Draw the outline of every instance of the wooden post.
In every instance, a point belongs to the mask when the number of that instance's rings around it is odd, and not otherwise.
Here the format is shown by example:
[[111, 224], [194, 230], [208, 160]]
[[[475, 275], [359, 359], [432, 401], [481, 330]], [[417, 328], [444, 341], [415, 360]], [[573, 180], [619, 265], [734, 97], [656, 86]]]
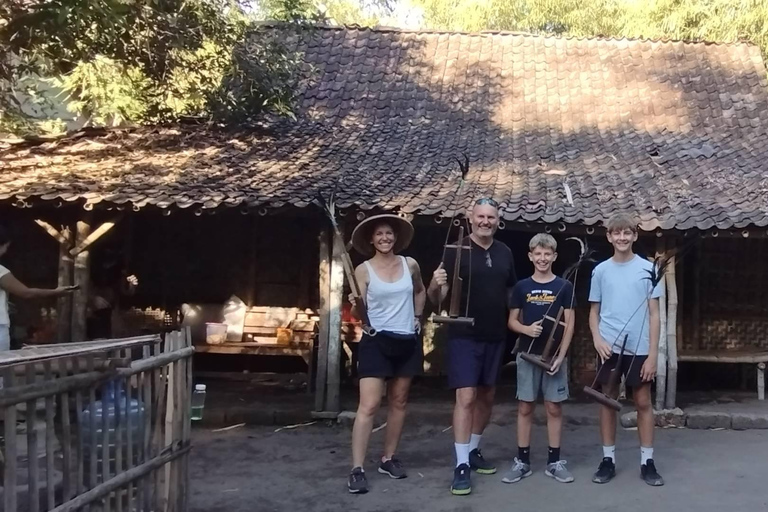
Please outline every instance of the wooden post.
[[667, 318], [668, 367], [668, 371], [666, 395], [666, 407], [673, 410], [676, 406], [676, 397], [678, 358], [677, 317], [678, 300], [676, 280], [676, 258], [672, 255], [666, 275], [667, 293], [667, 305], [668, 309]]
[[256, 286], [258, 259], [257, 257], [258, 249], [257, 223], [255, 218], [252, 214], [248, 220], [250, 235], [247, 252], [249, 260], [248, 262], [246, 292], [246, 303], [248, 307], [252, 307], [256, 305]]
[[700, 285], [701, 279], [702, 257], [702, 243], [700, 239], [695, 242], [695, 263], [693, 283], [693, 296], [692, 313], [693, 337], [691, 344], [694, 351], [699, 350], [701, 346], [701, 289]]
[[[73, 295], [72, 318], [72, 331], [71, 340], [75, 342], [80, 342], [86, 339], [87, 304], [89, 295], [90, 273], [90, 261], [89, 252], [86, 248], [78, 253], [75, 257], [74, 266], [74, 284], [80, 287]], [[76, 246], [84, 246], [83, 242], [89, 237], [91, 230], [90, 222], [85, 220], [77, 221]]]
[[319, 235], [319, 324], [315, 400], [315, 411], [325, 411], [325, 403], [328, 361], [329, 331], [329, 318], [331, 259], [329, 241], [329, 232], [327, 228], [322, 228]]
[[[68, 226], [64, 226], [60, 233], [67, 243], [60, 243], [58, 274], [58, 286], [68, 286], [72, 285], [73, 273], [73, 259], [69, 252], [72, 247], [72, 233]], [[71, 340], [72, 310], [72, 297], [68, 295], [59, 298], [57, 302], [57, 339], [58, 343], [65, 343]]]
[[[664, 410], [666, 401], [667, 373], [667, 355], [668, 351], [667, 334], [667, 306], [666, 287], [663, 279], [659, 284], [661, 291], [659, 299], [660, 327], [657, 366], [656, 393], [655, 410]], [[659, 238], [657, 244], [657, 257], [664, 254], [665, 250], [665, 244], [663, 239]]]
[[344, 280], [344, 274], [342, 258], [345, 249], [339, 237], [334, 236], [332, 244], [332, 256], [330, 271], [329, 317], [327, 383], [327, 391], [326, 410], [332, 412], [340, 412], [340, 378], [342, 342], [341, 331], [341, 311], [343, 302]]

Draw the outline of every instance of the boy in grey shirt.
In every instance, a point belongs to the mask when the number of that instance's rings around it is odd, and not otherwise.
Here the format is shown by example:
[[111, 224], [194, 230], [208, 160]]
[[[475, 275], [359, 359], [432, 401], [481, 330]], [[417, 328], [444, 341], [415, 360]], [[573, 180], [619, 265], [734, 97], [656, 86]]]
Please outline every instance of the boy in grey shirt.
[[[612, 397], [618, 396], [618, 384], [610, 386], [608, 377], [619, 361], [619, 354], [625, 335], [627, 339], [624, 356], [618, 369], [625, 378], [626, 385], [631, 389], [638, 417], [638, 432], [641, 448], [641, 477], [648, 485], [663, 486], [663, 480], [656, 470], [653, 455], [654, 416], [651, 395], [651, 386], [656, 374], [660, 330], [659, 311], [660, 287], [653, 289], [649, 276], [654, 264], [634, 254], [632, 247], [638, 236], [636, 224], [627, 215], [616, 215], [607, 222], [607, 237], [614, 249], [613, 256], [596, 267], [593, 273], [590, 291], [590, 327], [594, 345], [602, 364], [606, 366], [600, 373], [598, 380], [604, 393]], [[603, 458], [592, 480], [597, 483], [608, 483], [615, 475], [616, 412], [608, 407], [600, 406], [600, 425], [603, 448]]]

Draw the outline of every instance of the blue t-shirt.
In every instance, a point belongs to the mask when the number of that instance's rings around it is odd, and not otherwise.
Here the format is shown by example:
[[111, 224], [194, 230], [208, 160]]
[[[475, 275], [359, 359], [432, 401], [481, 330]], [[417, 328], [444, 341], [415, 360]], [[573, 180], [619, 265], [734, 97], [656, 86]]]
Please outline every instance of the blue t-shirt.
[[[555, 319], [560, 307], [570, 309], [574, 306], [575, 300], [572, 283], [556, 275], [549, 283], [540, 283], [530, 278], [522, 280], [516, 284], [512, 292], [510, 309], [521, 309], [521, 323], [529, 325], [541, 320], [545, 314]], [[528, 352], [530, 347], [530, 354], [541, 355], [553, 325], [552, 321], [544, 321], [542, 325], [542, 334], [530, 346], [532, 341], [529, 336], [519, 335], [521, 352]], [[552, 356], [562, 340], [564, 329], [560, 325], [555, 332], [555, 336], [550, 354]], [[565, 321], [563, 316], [560, 321]]]
[[633, 259], [624, 263], [618, 263], [611, 259], [604, 261], [595, 267], [592, 276], [589, 301], [600, 303], [599, 331], [604, 340], [611, 346], [614, 353], [620, 353], [624, 337], [628, 335], [625, 352], [629, 354], [648, 355], [650, 343], [649, 330], [650, 325], [648, 300], [661, 296], [660, 285], [652, 290], [649, 271], [653, 269], [653, 263], [636, 255]]

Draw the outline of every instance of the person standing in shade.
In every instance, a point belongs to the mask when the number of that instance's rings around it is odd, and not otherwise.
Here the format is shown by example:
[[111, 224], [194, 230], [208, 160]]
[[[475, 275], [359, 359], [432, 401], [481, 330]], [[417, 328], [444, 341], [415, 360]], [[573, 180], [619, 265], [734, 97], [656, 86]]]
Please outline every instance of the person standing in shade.
[[[456, 396], [453, 418], [453, 428], [455, 443], [456, 463], [451, 491], [453, 495], [466, 495], [471, 493], [470, 469], [485, 475], [496, 473], [496, 467], [483, 457], [480, 447], [483, 433], [490, 420], [497, 382], [501, 367], [508, 333], [509, 295], [516, 282], [513, 256], [509, 247], [494, 238], [499, 225], [499, 204], [492, 199], [485, 198], [476, 201], [469, 215], [472, 231], [459, 245], [472, 247], [462, 255], [459, 275], [463, 280], [461, 303], [461, 314], [468, 310], [468, 316], [474, 319], [474, 326], [448, 325], [448, 381]], [[434, 272], [427, 294], [434, 303], [439, 306], [449, 293], [449, 277], [454, 275], [455, 249], [447, 249], [444, 263]]]
[[[406, 220], [396, 215], [377, 215], [364, 220], [355, 229], [352, 235], [353, 247], [360, 253], [371, 258], [356, 268], [355, 275], [365, 302], [370, 325], [376, 332], [372, 336], [364, 333], [358, 347], [359, 403], [352, 434], [352, 469], [348, 478], [348, 491], [356, 495], [368, 492], [368, 481], [363, 467], [375, 416], [379, 408], [383, 392], [387, 390], [388, 413], [383, 454], [378, 463], [378, 472], [395, 479], [406, 478], [407, 474], [396, 454], [404, 423], [408, 396], [412, 378], [421, 373], [423, 365], [423, 348], [419, 337], [422, 313], [427, 299], [418, 263], [413, 258], [396, 255], [410, 245], [414, 232], [412, 225]], [[354, 315], [359, 317], [355, 298], [350, 295]]]
[[[0, 264], [0, 351], [10, 350], [10, 318], [8, 300], [8, 296], [12, 295], [24, 299], [35, 299], [59, 297], [70, 294], [77, 289], [71, 286], [52, 289], [29, 288], [18, 280], [9, 269]], [[11, 236], [5, 227], [0, 226], [0, 257], [4, 256], [10, 247], [11, 243]]]

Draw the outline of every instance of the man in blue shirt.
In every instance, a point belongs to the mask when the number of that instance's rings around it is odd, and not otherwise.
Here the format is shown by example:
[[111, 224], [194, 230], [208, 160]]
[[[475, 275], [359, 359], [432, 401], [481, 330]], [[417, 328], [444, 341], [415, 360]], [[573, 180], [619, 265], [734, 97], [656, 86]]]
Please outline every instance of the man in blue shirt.
[[[625, 378], [626, 386], [631, 389], [638, 416], [638, 432], [641, 448], [641, 476], [647, 484], [655, 486], [663, 485], [663, 480], [656, 470], [653, 457], [654, 415], [651, 398], [651, 386], [656, 374], [660, 330], [659, 305], [660, 288], [653, 288], [649, 276], [654, 264], [633, 253], [633, 244], [638, 238], [637, 226], [628, 215], [616, 215], [607, 222], [607, 238], [614, 250], [613, 257], [594, 268], [589, 298], [591, 304], [590, 325], [594, 345], [603, 366], [599, 371], [599, 382], [604, 393], [612, 397], [618, 396], [618, 384], [610, 385], [609, 380], [612, 369], [616, 368], [623, 341], [627, 336], [625, 352], [618, 369]], [[600, 411], [600, 425], [603, 448], [603, 458], [592, 480], [597, 483], [608, 483], [615, 475], [616, 411], [603, 405]]]

